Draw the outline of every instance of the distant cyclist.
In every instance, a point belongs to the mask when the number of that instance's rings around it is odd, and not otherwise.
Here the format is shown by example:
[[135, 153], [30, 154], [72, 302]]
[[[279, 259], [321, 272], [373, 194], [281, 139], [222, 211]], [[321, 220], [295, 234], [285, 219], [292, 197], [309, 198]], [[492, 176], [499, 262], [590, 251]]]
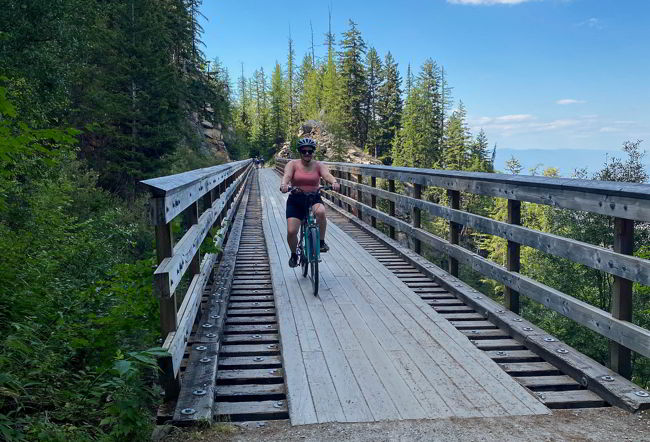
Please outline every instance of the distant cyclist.
[[[280, 192], [287, 193], [289, 184], [305, 192], [316, 192], [319, 188], [319, 182], [321, 177], [328, 183], [332, 184], [332, 189], [339, 192], [340, 186], [324, 164], [312, 159], [316, 146], [314, 139], [306, 137], [299, 139], [297, 145], [300, 156], [300, 160], [291, 160], [285, 167]], [[296, 252], [298, 241], [297, 235], [302, 221], [308, 214], [308, 200], [304, 195], [292, 192], [289, 196], [286, 207], [287, 229], [287, 240], [291, 254], [288, 266], [295, 267], [299, 264]], [[326, 224], [325, 208], [319, 195], [312, 209], [320, 229], [320, 250], [323, 254], [330, 249], [325, 242]]]

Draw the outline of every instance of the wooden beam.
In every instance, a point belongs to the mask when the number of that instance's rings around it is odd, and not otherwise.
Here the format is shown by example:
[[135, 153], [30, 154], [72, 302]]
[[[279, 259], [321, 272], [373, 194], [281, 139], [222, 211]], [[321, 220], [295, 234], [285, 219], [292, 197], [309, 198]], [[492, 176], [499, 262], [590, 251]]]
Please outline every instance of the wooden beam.
[[173, 219], [189, 206], [211, 190], [218, 186], [239, 170], [252, 164], [252, 160], [244, 160], [217, 166], [165, 177], [142, 181], [152, 193], [153, 197], [150, 201], [150, 215], [151, 221], [154, 225], [167, 223]]
[[[498, 236], [521, 245], [526, 245], [555, 256], [568, 259], [595, 269], [625, 278], [646, 285], [650, 285], [650, 260], [619, 253], [612, 250], [564, 237], [534, 230], [522, 226], [494, 220], [486, 217], [465, 212], [461, 210], [454, 210], [448, 207], [423, 200], [419, 200], [402, 195], [394, 194], [382, 189], [368, 186], [363, 186], [363, 191], [393, 202], [404, 211], [417, 207], [428, 212], [434, 216], [443, 218], [471, 228], [480, 232]], [[348, 182], [353, 187], [362, 185], [352, 182]]]
[[[633, 288], [633, 282], [615, 275], [612, 297], [611, 308], [612, 317], [626, 321], [632, 321], [633, 302], [632, 298]], [[614, 231], [614, 251], [628, 255], [632, 255], [634, 250], [634, 221], [629, 219], [615, 218]], [[630, 349], [616, 342], [610, 342], [610, 365], [612, 369], [620, 374], [627, 379], [631, 379], [632, 372], [631, 353]]]
[[[412, 222], [413, 227], [417, 228], [421, 228], [421, 209], [417, 207], [413, 207], [411, 212]], [[420, 184], [413, 184], [413, 198], [417, 199], [421, 199], [421, 195], [422, 187]], [[421, 242], [417, 239], [413, 239], [413, 250], [420, 255], [421, 251]]]
[[[392, 200], [390, 201], [389, 202], [389, 216], [394, 217], [395, 217], [395, 204]], [[388, 181], [389, 187], [388, 191], [394, 194], [395, 192], [395, 180], [393, 179], [389, 179]], [[390, 225], [389, 228], [389, 232], [390, 238], [395, 239], [396, 235], [394, 226]]]
[[650, 184], [608, 182], [576, 179], [521, 176], [489, 173], [446, 171], [440, 170], [324, 162], [328, 166], [335, 165], [345, 172], [401, 181], [477, 194], [537, 203], [555, 207], [586, 211], [611, 216], [642, 221], [650, 221]]
[[[363, 194], [361, 189], [359, 186], [356, 191], [357, 201], [363, 203]], [[363, 175], [357, 173], [356, 177], [357, 183], [362, 184], [363, 184]], [[357, 210], [357, 216], [359, 219], [363, 219], [362, 211], [359, 207]]]
[[[516, 242], [508, 240], [507, 249], [507, 268], [509, 271], [518, 272], [520, 271], [520, 245]], [[520, 309], [520, 304], [519, 293], [511, 288], [506, 286], [504, 289], [504, 303], [505, 307], [519, 315]], [[521, 202], [516, 200], [508, 200], [508, 224], [521, 225]]]
[[[461, 225], [455, 222], [451, 221], [449, 223], [449, 243], [455, 245], [459, 243], [459, 237]], [[456, 210], [460, 208], [460, 192], [455, 190], [447, 190], [447, 193], [450, 207]], [[448, 265], [449, 273], [453, 276], [458, 277], [458, 260], [452, 256], [448, 254]]]
[[[374, 210], [376, 207], [376, 195], [372, 193], [371, 198], [371, 206]], [[376, 188], [376, 177], [371, 177], [371, 187]], [[373, 228], [376, 228], [376, 217], [372, 216], [371, 219], [371, 224]]]

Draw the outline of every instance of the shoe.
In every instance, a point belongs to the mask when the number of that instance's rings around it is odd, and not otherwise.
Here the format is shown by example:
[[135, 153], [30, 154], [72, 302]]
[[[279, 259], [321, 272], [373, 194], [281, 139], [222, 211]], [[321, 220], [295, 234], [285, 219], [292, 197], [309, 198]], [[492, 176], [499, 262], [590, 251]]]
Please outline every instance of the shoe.
[[329, 250], [329, 246], [323, 241], [321, 241], [320, 246], [320, 252], [323, 253], [328, 252]]
[[294, 268], [298, 266], [298, 257], [295, 253], [291, 255], [289, 262], [289, 266], [292, 268]]

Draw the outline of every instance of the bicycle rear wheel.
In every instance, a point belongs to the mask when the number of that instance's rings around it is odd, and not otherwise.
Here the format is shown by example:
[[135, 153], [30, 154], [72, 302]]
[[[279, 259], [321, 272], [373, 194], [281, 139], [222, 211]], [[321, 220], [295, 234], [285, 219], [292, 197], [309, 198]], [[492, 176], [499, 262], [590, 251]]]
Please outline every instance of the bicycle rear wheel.
[[314, 296], [318, 296], [319, 284], [319, 270], [318, 268], [319, 264], [320, 236], [318, 228], [310, 228], [308, 236], [309, 246], [309, 253], [310, 275], [312, 283], [313, 292]]

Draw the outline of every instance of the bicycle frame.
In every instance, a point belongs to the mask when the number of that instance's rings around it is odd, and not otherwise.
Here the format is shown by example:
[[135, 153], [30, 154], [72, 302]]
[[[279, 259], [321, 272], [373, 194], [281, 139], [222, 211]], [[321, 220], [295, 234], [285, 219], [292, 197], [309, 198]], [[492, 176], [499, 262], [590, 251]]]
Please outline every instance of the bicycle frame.
[[308, 240], [308, 233], [310, 228], [314, 228], [320, 243], [320, 229], [313, 215], [312, 208], [310, 205], [307, 218], [301, 222], [300, 242], [299, 247], [305, 251], [305, 255], [307, 258], [307, 263], [315, 262], [320, 262], [320, 249], [318, 246], [315, 250], [311, 250], [311, 246]]

